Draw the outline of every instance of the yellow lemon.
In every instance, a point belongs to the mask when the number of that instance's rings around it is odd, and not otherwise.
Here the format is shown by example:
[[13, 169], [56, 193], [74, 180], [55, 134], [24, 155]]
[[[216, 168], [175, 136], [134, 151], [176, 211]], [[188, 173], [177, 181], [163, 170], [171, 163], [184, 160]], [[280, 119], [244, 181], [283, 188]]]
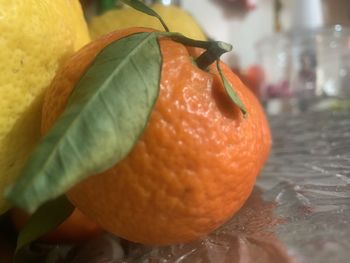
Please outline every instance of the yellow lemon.
[[[164, 30], [157, 18], [149, 16], [129, 7], [111, 10], [99, 16], [93, 17], [89, 25], [90, 34], [93, 39], [112, 31], [130, 27], [148, 27], [160, 30]], [[188, 37], [201, 40], [205, 40], [207, 38], [198, 24], [189, 13], [176, 6], [167, 6], [160, 4], [155, 4], [150, 7], [157, 12], [163, 19], [171, 31], [179, 32]]]
[[14, 181], [19, 174], [29, 154], [38, 140], [41, 115], [41, 108], [44, 91], [48, 87], [58, 68], [73, 52], [89, 41], [89, 35], [80, 4], [78, 0], [34, 0], [16, 1], [0, 0], [0, 114], [0, 213], [6, 211], [8, 205], [4, 199], [4, 191], [9, 184]]

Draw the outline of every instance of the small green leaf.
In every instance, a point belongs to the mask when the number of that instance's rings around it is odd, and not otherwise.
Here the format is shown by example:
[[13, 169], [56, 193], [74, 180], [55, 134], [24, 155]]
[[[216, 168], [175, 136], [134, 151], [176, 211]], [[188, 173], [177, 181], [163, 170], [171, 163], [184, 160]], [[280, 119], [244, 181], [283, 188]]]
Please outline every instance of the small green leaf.
[[30, 212], [34, 211], [40, 205], [63, 194], [74, 185], [88, 176], [99, 173], [111, 167], [126, 156], [131, 150], [146, 126], [159, 92], [162, 59], [156, 33], [137, 33], [121, 39], [112, 43], [101, 51], [77, 84], [69, 99], [64, 112], [36, 149], [25, 166], [21, 176], [6, 192], [6, 197], [16, 205]]
[[24, 247], [34, 241], [41, 237], [45, 234], [54, 229], [62, 223], [71, 215], [75, 208], [68, 200], [64, 195], [60, 197], [41, 206], [29, 219], [24, 227], [20, 232], [17, 241], [16, 253], [17, 252]]
[[223, 73], [220, 65], [220, 61], [218, 59], [217, 61], [217, 68], [223, 82], [225, 90], [231, 99], [241, 110], [241, 111], [245, 117], [247, 113], [247, 111], [245, 106], [239, 97], [234, 90], [232, 86]]
[[127, 5], [128, 5], [133, 8], [148, 15], [156, 17], [161, 23], [165, 30], [166, 31], [167, 31], [168, 33], [169, 29], [164, 21], [159, 14], [149, 7], [144, 3], [142, 1], [136, 0], [119, 0], [122, 2]]

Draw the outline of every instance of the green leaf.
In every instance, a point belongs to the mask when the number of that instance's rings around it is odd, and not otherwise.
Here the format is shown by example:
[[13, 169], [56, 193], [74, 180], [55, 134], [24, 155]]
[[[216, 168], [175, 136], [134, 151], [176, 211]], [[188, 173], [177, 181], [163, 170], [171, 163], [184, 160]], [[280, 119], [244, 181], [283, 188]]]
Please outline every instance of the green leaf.
[[164, 21], [159, 14], [149, 7], [144, 3], [138, 0], [120, 0], [120, 1], [129, 6], [139, 11], [149, 15], [152, 16], [156, 17], [161, 23], [165, 30], [166, 31], [167, 31], [168, 33], [169, 29]]
[[17, 241], [16, 253], [27, 245], [41, 237], [45, 234], [54, 229], [62, 223], [71, 215], [75, 208], [68, 200], [64, 195], [60, 197], [41, 206], [29, 219], [24, 227], [20, 232]]
[[245, 116], [247, 115], [247, 111], [245, 106], [239, 97], [234, 90], [232, 86], [223, 73], [223, 72], [220, 65], [220, 61], [218, 59], [217, 62], [217, 68], [223, 82], [225, 90], [231, 99], [240, 109], [244, 116]]
[[53, 199], [63, 194], [74, 185], [88, 176], [99, 173], [111, 167], [126, 156], [131, 150], [146, 126], [159, 92], [161, 68], [162, 60], [156, 33], [137, 33], [121, 39], [112, 43], [101, 51], [76, 86], [70, 97], [64, 112], [47, 135], [37, 147], [25, 166], [21, 176], [6, 192], [7, 198], [16, 205], [30, 212], [48, 200]]

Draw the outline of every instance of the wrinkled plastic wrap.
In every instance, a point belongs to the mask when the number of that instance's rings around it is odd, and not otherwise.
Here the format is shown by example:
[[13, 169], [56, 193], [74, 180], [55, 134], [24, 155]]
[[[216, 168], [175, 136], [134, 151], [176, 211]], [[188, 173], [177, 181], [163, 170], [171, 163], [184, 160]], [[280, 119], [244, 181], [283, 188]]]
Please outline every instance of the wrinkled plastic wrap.
[[259, 178], [253, 193], [242, 209], [225, 225], [204, 239], [188, 244], [165, 247], [147, 247], [127, 242], [107, 234], [74, 248], [68, 247], [53, 248], [48, 249], [44, 247], [28, 248], [28, 254], [51, 251], [51, 255], [58, 259], [54, 262], [91, 263], [123, 262], [196, 263], [283, 263], [287, 262], [316, 263], [350, 263], [350, 113], [312, 113], [298, 116], [287, 115], [272, 117], [270, 121], [274, 139], [273, 150], [266, 166]]

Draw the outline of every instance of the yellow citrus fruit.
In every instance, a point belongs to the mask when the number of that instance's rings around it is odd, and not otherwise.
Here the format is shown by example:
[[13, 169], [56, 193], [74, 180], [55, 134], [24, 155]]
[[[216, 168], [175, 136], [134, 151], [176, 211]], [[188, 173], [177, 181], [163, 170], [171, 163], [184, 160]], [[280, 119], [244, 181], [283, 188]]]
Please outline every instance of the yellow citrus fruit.
[[[147, 27], [159, 30], [164, 30], [164, 29], [158, 19], [150, 16], [128, 7], [109, 11], [99, 16], [93, 17], [89, 24], [89, 28], [91, 36], [94, 39], [110, 32], [131, 27]], [[179, 32], [190, 38], [205, 40], [206, 37], [199, 25], [189, 13], [176, 6], [167, 6], [159, 4], [154, 4], [150, 7], [159, 14], [172, 32]]]
[[89, 41], [88, 29], [78, 0], [34, 0], [16, 1], [0, 0], [0, 126], [0, 214], [9, 207], [2, 196], [6, 186], [15, 180], [28, 156], [40, 135], [40, 123], [41, 109], [44, 90], [49, 86], [60, 64], [64, 61], [75, 51]]
[[[161, 245], [191, 241], [205, 235], [218, 227], [230, 218], [244, 204], [251, 192], [257, 176], [267, 158], [270, 148], [271, 140], [269, 126], [259, 102], [251, 92], [227, 66], [223, 65], [224, 73], [247, 108], [248, 115], [245, 119], [239, 109], [235, 107], [224, 90], [220, 77], [214, 66], [208, 72], [197, 67], [192, 60], [200, 55], [201, 50], [186, 47], [169, 39], [162, 38], [160, 43], [163, 60], [160, 94], [147, 127], [142, 136], [128, 156], [106, 172], [92, 176], [75, 186], [67, 195], [76, 207], [106, 230], [129, 240], [140, 243]], [[109, 34], [92, 42], [78, 52], [60, 69], [46, 94], [43, 109], [42, 129], [45, 134], [65, 108], [69, 95], [77, 82], [95, 57], [104, 47], [113, 41], [133, 33], [149, 30], [142, 28], [130, 28]]]

